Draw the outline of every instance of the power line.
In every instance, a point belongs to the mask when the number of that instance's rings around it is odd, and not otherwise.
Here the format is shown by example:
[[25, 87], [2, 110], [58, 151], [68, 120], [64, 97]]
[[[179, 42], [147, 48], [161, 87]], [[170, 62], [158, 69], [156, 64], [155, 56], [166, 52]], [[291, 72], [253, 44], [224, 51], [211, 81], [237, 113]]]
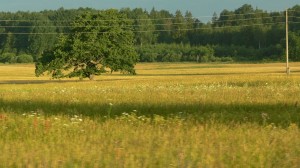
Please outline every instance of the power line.
[[226, 20], [214, 21], [211, 23], [215, 23], [230, 22], [242, 21], [253, 20], [259, 20], [268, 19], [272, 19], [282, 17], [280, 18], [284, 19], [284, 16], [277, 16], [275, 17], [262, 17], [256, 18], [242, 19], [238, 19]]
[[296, 24], [300, 23], [300, 22], [289, 21], [289, 23], [294, 24]]
[[[242, 25], [230, 26], [212, 27], [193, 28], [178, 29], [174, 29], [156, 30], [144, 30], [139, 31], [135, 30], [131, 31], [134, 33], [139, 33], [156, 32], [165, 32], [182, 31], [200, 30], [213, 30], [231, 28], [235, 28], [246, 27], [255, 26], [272, 25], [281, 24], [285, 24], [285, 22], [277, 22], [275, 23], [268, 23], [252, 24]], [[21, 35], [54, 35], [63, 34], [65, 35], [70, 34], [74, 34], [72, 33], [66, 32], [62, 33], [52, 32], [44, 33], [46, 32], [40, 33], [35, 33], [17, 32], [6, 32], [4, 33], [0, 33], [0, 35], [10, 34]], [[77, 32], [75, 33], [88, 34], [101, 34], [110, 33], [108, 32]], [[295, 23], [297, 22], [292, 22]]]
[[[29, 22], [27, 23], [34, 22], [39, 22], [52, 23], [50, 22], [59, 23], [65, 23], [74, 22], [74, 20], [61, 20], [57, 21], [47, 20], [37, 20], [19, 19], [14, 19], [16, 20], [8, 19], [2, 19], [0, 22]], [[176, 16], [172, 16], [174, 17], [158, 18], [149, 18], [145, 19], [139, 18], [141, 19], [135, 18], [118, 19], [120, 20], [118, 21], [142, 21], [161, 20], [172, 20], [176, 19]], [[251, 15], [268, 14], [272, 14], [272, 11], [271, 13], [263, 12], [252, 12], [254, 13], [237, 14], [219, 15], [218, 18], [220, 18], [226, 16], [247, 16]], [[211, 15], [202, 15], [204, 16], [192, 17], [181, 17], [184, 19], [195, 19], [206, 18], [211, 18], [215, 16]], [[112, 19], [104, 19], [102, 20], [87, 20], [85, 21], [102, 22], [116, 21]], [[282, 16], [269, 16], [272, 17], [284, 17], [284, 15]], [[275, 12], [280, 14], [282, 13], [283, 14], [285, 13], [281, 11], [279, 12]]]
[[[212, 22], [212, 25], [216, 23], [220, 25], [223, 23], [228, 24], [226, 23], [243, 22], [259, 20], [263, 22], [266, 22], [263, 20], [268, 20], [270, 19], [276, 22], [268, 23], [260, 23], [248, 25], [232, 25], [228, 26], [210, 27], [205, 27], [178, 29], [150, 30], [133, 30], [133, 32], [138, 32], [142, 33], [145, 32], [160, 32], [181, 31], [200, 30], [215, 29], [219, 29], [230, 28], [243, 27], [252, 26], [267, 25], [280, 24], [285, 22], [277, 22], [273, 19], [279, 20], [283, 20], [284, 16], [271, 16], [251, 18], [234, 19], [228, 20], [219, 20]], [[0, 28], [41, 28], [45, 27], [50, 28], [71, 28], [76, 27], [80, 28], [89, 27], [102, 27], [107, 28], [105, 27], [112, 28], [116, 26], [107, 26], [103, 25], [95, 26], [85, 26], [63, 25], [53, 25], [49, 26], [43, 25], [13, 25], [9, 26], [8, 25], [4, 26], [0, 26]], [[72, 33], [64, 32], [61, 33], [57, 32], [35, 32], [37, 33], [31, 32], [32, 33], [26, 32], [2, 32], [1, 34], [12, 34], [27, 35], [25, 34], [34, 35], [45, 35], [70, 34]], [[194, 22], [173, 23], [175, 22], [168, 23], [154, 24], [150, 24], [153, 26], [169, 26], [180, 25], [195, 24], [200, 23], [196, 20], [192, 21]], [[245, 16], [261, 14], [268, 14], [270, 13], [262, 12], [257, 12], [253, 13], [240, 14], [222, 15], [219, 16]], [[18, 21], [27, 21], [32, 22], [41, 21], [43, 20], [0, 20], [0, 23], [5, 21], [9, 22]], [[135, 19], [135, 21], [140, 20], [162, 20], [167, 19], [174, 20], [177, 18], [173, 17], [169, 17], [171, 18], [148, 19]], [[128, 27], [135, 28], [143, 26], [145, 26], [145, 24], [140, 24], [136, 25], [124, 25], [121, 27]], [[88, 22], [91, 21], [116, 21], [114, 20], [84, 20]], [[94, 32], [78, 32], [81, 33], [92, 33]], [[290, 16], [296, 19], [300, 17]], [[196, 18], [194, 17], [183, 17], [186, 18]], [[124, 19], [127, 20], [133, 20], [134, 22], [134, 19]], [[295, 24], [298, 22], [290, 22]], [[200, 16], [203, 17], [209, 17], [207, 16]], [[99, 33], [100, 32], [96, 32], [94, 33]], [[280, 12], [276, 12], [279, 13], [280, 15]], [[60, 22], [55, 22], [58, 23]]]
[[[11, 26], [0, 26], [0, 28], [45, 28], [43, 27], [52, 28], [71, 28], [76, 27], [80, 28], [89, 27], [95, 28], [93, 27], [104, 27], [102, 28], [111, 27], [116, 27], [114, 26], [107, 26], [103, 25], [95, 26], [82, 26], [66, 25], [62, 26], [58, 25], [58, 26], [53, 25], [49, 26], [45, 25], [29, 25], [31, 26], [25, 25], [13, 25]], [[276, 17], [263, 17], [257, 18], [239, 19], [229, 20], [215, 21], [212, 23], [224, 23], [231, 22], [246, 21], [257, 20], [272, 19], [280, 17], [284, 17], [282, 16], [278, 16]], [[192, 21], [194, 22], [186, 23], [187, 22], [179, 23], [173, 23], [155, 24], [150, 24], [153, 26], [163, 26], [178, 25], [195, 24], [199, 23], [196, 21]], [[123, 27], [139, 27], [144, 26], [146, 25], [140, 24], [138, 25], [123, 25]]]

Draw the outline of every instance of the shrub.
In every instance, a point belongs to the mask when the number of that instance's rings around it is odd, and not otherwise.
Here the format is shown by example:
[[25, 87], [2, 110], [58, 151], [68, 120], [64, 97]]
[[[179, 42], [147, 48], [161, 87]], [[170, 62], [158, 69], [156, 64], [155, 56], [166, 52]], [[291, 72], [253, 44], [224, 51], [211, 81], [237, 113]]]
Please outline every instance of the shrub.
[[221, 62], [234, 62], [234, 59], [231, 57], [221, 57]]
[[16, 55], [13, 53], [2, 53], [4, 54], [0, 55], [0, 62], [5, 63], [15, 63], [16, 61]]
[[33, 61], [33, 57], [31, 55], [25, 54], [21, 54], [23, 55], [19, 55], [17, 58], [17, 63], [32, 63]]

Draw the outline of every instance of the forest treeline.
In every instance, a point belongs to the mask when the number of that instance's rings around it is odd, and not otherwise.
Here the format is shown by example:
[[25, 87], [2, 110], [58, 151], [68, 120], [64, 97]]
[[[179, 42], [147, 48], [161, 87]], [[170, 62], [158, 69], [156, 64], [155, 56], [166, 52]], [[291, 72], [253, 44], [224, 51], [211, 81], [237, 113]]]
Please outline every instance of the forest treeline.
[[[133, 9], [125, 8], [119, 10], [119, 12], [126, 15], [131, 22], [131, 28], [134, 34], [135, 44], [141, 62], [168, 62], [191, 61], [203, 62], [220, 61], [279, 61], [284, 60], [285, 46], [285, 12], [268, 12], [261, 9], [254, 8], [250, 5], [246, 4], [235, 10], [231, 11], [225, 9], [219, 14], [214, 13], [209, 22], [204, 22], [205, 18], [200, 16], [195, 16], [190, 12], [177, 10], [174, 14], [166, 10], [156, 10], [154, 7], [150, 12], [140, 8]], [[35, 61], [40, 58], [44, 51], [52, 49], [55, 45], [59, 37], [70, 33], [74, 22], [77, 17], [87, 12], [96, 14], [99, 10], [89, 8], [69, 9], [61, 8], [57, 10], [46, 10], [38, 12], [0, 12], [0, 62], [6, 63], [31, 62]], [[300, 61], [300, 6], [296, 5], [288, 10], [289, 30], [290, 58], [293, 61]], [[99, 22], [105, 22], [105, 20], [99, 20]]]

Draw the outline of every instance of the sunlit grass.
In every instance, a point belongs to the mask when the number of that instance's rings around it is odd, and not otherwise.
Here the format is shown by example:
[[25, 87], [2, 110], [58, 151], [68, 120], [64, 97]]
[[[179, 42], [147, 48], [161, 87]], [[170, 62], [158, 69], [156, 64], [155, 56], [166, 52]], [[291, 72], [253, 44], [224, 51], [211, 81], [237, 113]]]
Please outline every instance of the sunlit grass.
[[109, 119], [103, 122], [98, 122], [82, 116], [56, 116], [46, 117], [37, 113], [29, 113], [24, 115], [1, 114], [2, 118], [0, 124], [1, 128], [0, 149], [2, 153], [0, 157], [0, 166], [5, 167], [56, 167], [176, 167], [296, 167], [299, 163], [300, 146], [299, 135], [299, 128], [292, 124], [284, 129], [274, 125], [260, 126], [250, 123], [226, 125], [209, 121], [205, 125], [186, 121], [178, 117], [167, 119], [157, 115], [151, 119], [143, 116], [130, 115], [125, 113], [113, 120]]
[[291, 63], [291, 76], [285, 76], [285, 65], [280, 63], [274, 64], [192, 64], [188, 63], [174, 64], [162, 63], [164, 64], [137, 64], [138, 76], [121, 75], [117, 73], [100, 75], [95, 81], [71, 79], [51, 80], [48, 75], [37, 79], [34, 75], [34, 65], [0, 65], [0, 153], [0, 167], [133, 167], [297, 167], [300, 163], [299, 127], [300, 123], [300, 63]]

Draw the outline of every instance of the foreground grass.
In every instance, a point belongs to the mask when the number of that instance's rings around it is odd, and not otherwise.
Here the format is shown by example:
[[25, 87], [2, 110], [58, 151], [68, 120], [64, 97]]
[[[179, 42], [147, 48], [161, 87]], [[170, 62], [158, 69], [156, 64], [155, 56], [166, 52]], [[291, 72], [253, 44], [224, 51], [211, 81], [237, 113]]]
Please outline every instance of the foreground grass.
[[34, 70], [32, 65], [12, 66], [0, 65], [0, 153], [0, 167], [180, 167], [297, 167], [300, 163], [300, 143], [299, 139], [300, 113], [300, 64], [295, 62], [292, 66], [292, 74], [287, 77], [284, 73], [284, 64], [253, 64], [249, 65], [203, 64], [141, 64], [137, 66], [137, 76], [125, 76], [117, 74], [108, 74], [98, 77], [96, 81], [58, 80], [50, 80], [46, 77], [36, 79], [33, 74]]
[[0, 141], [0, 167], [7, 167], [60, 167], [297, 167], [300, 163], [300, 135], [299, 128], [293, 124], [284, 129], [273, 125], [261, 126], [249, 123], [226, 125], [211, 121], [204, 124], [199, 124], [176, 117], [171, 119], [166, 119], [160, 116], [156, 116], [152, 119], [142, 116], [131, 115], [125, 113], [114, 119], [109, 119], [104, 122], [98, 122], [82, 116], [75, 116], [71, 117], [59, 116], [45, 117], [36, 112], [22, 115], [12, 115], [1, 114], [0, 129], [1, 136]]

